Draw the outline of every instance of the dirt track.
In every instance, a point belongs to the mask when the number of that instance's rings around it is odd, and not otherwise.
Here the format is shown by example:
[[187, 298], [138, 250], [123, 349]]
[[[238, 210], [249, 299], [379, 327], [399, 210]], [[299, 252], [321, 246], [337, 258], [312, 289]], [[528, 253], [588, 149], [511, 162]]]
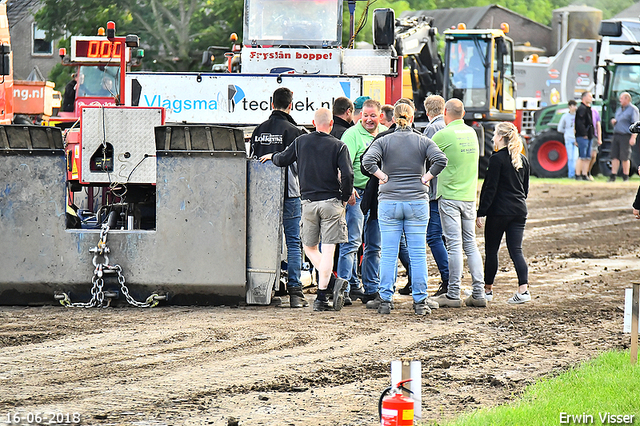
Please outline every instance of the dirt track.
[[[505, 301], [516, 288], [515, 271], [503, 248], [493, 301], [488, 308], [439, 309], [423, 319], [412, 315], [410, 297], [396, 295], [396, 308], [390, 316], [381, 316], [358, 303], [337, 313], [313, 313], [310, 308], [295, 310], [282, 307], [223, 307], [211, 308], [165, 307], [148, 310], [121, 308], [87, 310], [56, 307], [0, 307], [0, 425], [14, 412], [80, 413], [84, 425], [227, 425], [233, 416], [243, 425], [376, 425], [378, 394], [388, 385], [389, 361], [405, 356], [423, 361], [423, 420], [442, 421], [466, 410], [505, 403], [537, 378], [562, 370], [607, 349], [628, 347], [630, 338], [622, 333], [624, 288], [640, 277], [638, 227], [629, 209], [638, 183], [606, 183], [533, 184], [529, 202], [530, 215], [525, 236], [525, 248], [534, 300], [528, 305], [510, 306]], [[438, 282], [430, 255], [431, 291]]]

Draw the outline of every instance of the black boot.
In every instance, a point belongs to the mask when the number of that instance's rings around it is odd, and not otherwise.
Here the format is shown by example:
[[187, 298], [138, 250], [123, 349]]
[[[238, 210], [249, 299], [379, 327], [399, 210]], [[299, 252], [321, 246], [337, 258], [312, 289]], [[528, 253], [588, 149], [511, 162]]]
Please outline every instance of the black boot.
[[434, 295], [434, 298], [443, 294], [447, 294], [448, 290], [448, 282], [442, 281], [444, 282], [441, 282], [438, 289]]
[[412, 288], [411, 283], [406, 283], [408, 284], [404, 287], [399, 289], [398, 292], [399, 294], [404, 295], [411, 295], [412, 293]]
[[290, 303], [290, 308], [301, 308], [305, 306], [308, 306], [308, 302], [305, 300], [304, 295], [301, 288], [291, 288], [288, 290]]

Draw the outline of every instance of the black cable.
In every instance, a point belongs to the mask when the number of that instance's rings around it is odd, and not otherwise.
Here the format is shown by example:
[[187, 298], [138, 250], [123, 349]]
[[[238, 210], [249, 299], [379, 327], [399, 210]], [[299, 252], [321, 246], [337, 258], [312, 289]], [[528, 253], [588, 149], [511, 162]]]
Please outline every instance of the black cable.
[[136, 165], [129, 174], [127, 178], [127, 184], [129, 181], [131, 176], [137, 168], [146, 158], [151, 157], [155, 157], [155, 155], [145, 154], [144, 155], [144, 156]]

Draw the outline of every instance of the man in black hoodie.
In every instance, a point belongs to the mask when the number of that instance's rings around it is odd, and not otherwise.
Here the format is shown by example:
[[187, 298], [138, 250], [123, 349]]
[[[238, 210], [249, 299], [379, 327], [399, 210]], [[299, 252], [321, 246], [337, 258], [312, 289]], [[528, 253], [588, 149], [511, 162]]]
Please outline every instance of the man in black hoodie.
[[[285, 187], [283, 213], [283, 226], [287, 249], [287, 269], [288, 277], [287, 288], [290, 298], [290, 307], [295, 308], [300, 308], [306, 305], [302, 291], [301, 274], [302, 257], [300, 233], [301, 206], [300, 201], [300, 193], [296, 163], [288, 167], [285, 177]], [[287, 88], [277, 88], [273, 94], [271, 107], [272, 105], [273, 111], [269, 119], [258, 126], [254, 131], [251, 138], [251, 158], [258, 158], [265, 155], [283, 151], [299, 136], [307, 132], [297, 127], [297, 124], [289, 114], [292, 107], [293, 93]]]
[[[299, 169], [300, 185], [302, 197], [302, 240], [305, 252], [318, 271], [319, 275], [317, 298], [314, 302], [313, 311], [340, 310], [343, 306], [348, 282], [333, 275], [333, 257], [336, 245], [348, 241], [345, 207], [353, 191], [354, 176], [347, 146], [341, 141], [329, 134], [333, 124], [331, 113], [327, 108], [320, 108], [315, 112], [314, 119], [315, 132], [298, 137], [283, 153], [267, 154], [259, 159], [263, 162], [270, 160], [277, 166], [284, 167], [297, 162]], [[328, 303], [328, 292], [333, 292], [333, 308]], [[322, 242], [322, 252], [319, 251], [319, 242]]]
[[582, 102], [579, 106], [576, 112], [575, 123], [575, 134], [579, 152], [579, 157], [577, 162], [575, 179], [588, 181], [589, 164], [591, 159], [590, 142], [594, 135], [594, 131], [591, 104], [593, 98], [590, 92], [586, 91], [582, 93]]

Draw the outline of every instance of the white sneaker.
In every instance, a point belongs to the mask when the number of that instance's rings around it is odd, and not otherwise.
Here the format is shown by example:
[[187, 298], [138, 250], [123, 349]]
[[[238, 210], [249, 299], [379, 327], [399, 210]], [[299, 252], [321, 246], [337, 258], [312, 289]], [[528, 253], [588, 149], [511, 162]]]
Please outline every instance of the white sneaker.
[[465, 289], [464, 291], [464, 295], [467, 296], [471, 296], [473, 292], [471, 289]]
[[439, 308], [439, 304], [437, 301], [433, 300], [430, 297], [426, 299], [426, 303], [429, 308], [432, 309], [437, 309]]
[[508, 298], [507, 303], [512, 304], [522, 304], [530, 301], [531, 300], [531, 296], [529, 292], [525, 290], [525, 292], [521, 294], [517, 292], [509, 299]]

